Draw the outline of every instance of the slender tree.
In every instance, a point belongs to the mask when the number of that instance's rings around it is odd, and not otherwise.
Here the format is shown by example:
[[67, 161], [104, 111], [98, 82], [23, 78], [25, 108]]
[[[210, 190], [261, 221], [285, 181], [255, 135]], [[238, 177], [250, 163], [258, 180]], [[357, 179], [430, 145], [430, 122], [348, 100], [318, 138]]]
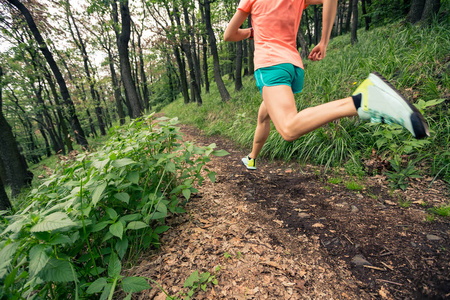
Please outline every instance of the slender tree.
[[351, 43], [353, 46], [355, 42], [356, 43], [358, 39], [357, 38], [358, 19], [358, 0], [351, 0], [352, 2], [352, 18], [351, 37]]
[[130, 40], [131, 30], [131, 19], [128, 0], [122, 0], [119, 2], [121, 18], [121, 29], [119, 33], [119, 17], [117, 4], [116, 0], [111, 1], [113, 20], [115, 24], [114, 28], [115, 28], [117, 44], [119, 55], [121, 74], [122, 80], [131, 108], [131, 114], [132, 118], [139, 118], [142, 114], [143, 110], [140, 104], [134, 81], [133, 82], [131, 66], [129, 58], [129, 51], [128, 44]]
[[219, 57], [217, 47], [215, 35], [211, 23], [211, 9], [210, 5], [214, 1], [204, 0], [203, 5], [204, 5], [205, 15], [205, 23], [208, 34], [209, 40], [209, 44], [212, 56], [213, 56], [214, 70], [214, 78], [223, 102], [230, 100], [230, 94], [226, 88], [221, 76]]
[[242, 79], [242, 70], [243, 56], [242, 41], [240, 41], [236, 43], [236, 59], [235, 78], [235, 90], [238, 91], [243, 88]]

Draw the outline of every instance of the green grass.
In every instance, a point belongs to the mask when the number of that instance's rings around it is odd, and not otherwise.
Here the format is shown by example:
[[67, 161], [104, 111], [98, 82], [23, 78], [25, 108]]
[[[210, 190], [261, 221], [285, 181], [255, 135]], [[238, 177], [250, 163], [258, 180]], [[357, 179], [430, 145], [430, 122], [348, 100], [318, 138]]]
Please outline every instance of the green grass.
[[349, 181], [345, 182], [345, 186], [348, 190], [355, 191], [362, 191], [364, 189], [364, 185], [358, 183], [358, 182], [351, 180], [353, 181]]
[[[319, 62], [311, 62], [305, 59], [305, 85], [302, 93], [295, 95], [298, 110], [341, 98], [348, 97], [370, 72], [377, 71], [381, 73], [413, 103], [431, 101], [449, 96], [450, 76], [448, 72], [448, 53], [450, 53], [450, 26], [446, 24], [434, 24], [430, 27], [420, 27], [397, 23], [369, 31], [359, 30], [359, 42], [352, 47], [349, 35], [337, 37], [330, 42], [326, 59]], [[450, 184], [450, 111], [449, 100], [438, 105], [425, 108], [424, 115], [430, 126], [431, 136], [425, 145], [414, 144], [414, 140], [405, 129], [389, 140], [385, 137], [396, 127], [363, 123], [356, 118], [345, 118], [322, 127], [292, 142], [285, 142], [272, 126], [270, 135], [260, 154], [266, 158], [317, 164], [327, 167], [342, 166], [349, 160], [348, 171], [359, 178], [364, 171], [361, 161], [369, 158], [374, 148], [381, 157], [389, 157], [393, 145], [398, 155], [408, 155], [423, 167], [425, 174], [442, 178]], [[196, 126], [211, 135], [218, 134], [230, 138], [248, 151], [251, 147], [258, 109], [262, 99], [252, 77], [243, 77], [244, 89], [235, 93], [233, 83], [224, 76], [225, 81], [232, 98], [229, 102], [223, 103], [215, 85], [211, 85], [211, 92], [203, 95], [203, 106], [199, 107], [194, 103], [185, 105], [180, 97], [174, 102], [163, 108], [163, 112], [172, 117], [177, 116], [182, 122]]]

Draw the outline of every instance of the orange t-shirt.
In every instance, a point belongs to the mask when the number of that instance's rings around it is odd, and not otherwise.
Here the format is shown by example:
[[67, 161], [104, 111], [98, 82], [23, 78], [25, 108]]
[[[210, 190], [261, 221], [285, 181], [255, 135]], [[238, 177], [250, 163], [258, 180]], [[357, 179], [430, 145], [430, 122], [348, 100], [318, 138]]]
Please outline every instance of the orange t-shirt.
[[254, 32], [254, 40], [255, 48], [254, 59], [255, 69], [271, 66], [284, 63], [290, 63], [303, 69], [303, 64], [299, 53], [296, 46], [296, 38], [303, 10], [306, 8], [305, 0], [241, 0], [238, 9], [251, 14], [252, 24]]

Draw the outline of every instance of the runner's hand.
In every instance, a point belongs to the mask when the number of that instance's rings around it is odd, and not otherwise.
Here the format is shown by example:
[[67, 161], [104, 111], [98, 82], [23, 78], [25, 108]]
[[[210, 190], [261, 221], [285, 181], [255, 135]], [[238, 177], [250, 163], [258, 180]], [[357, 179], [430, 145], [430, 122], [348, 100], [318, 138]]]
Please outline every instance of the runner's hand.
[[322, 46], [322, 44], [320, 43], [314, 47], [311, 52], [308, 58], [313, 61], [318, 61], [324, 59], [326, 55], [326, 46]]

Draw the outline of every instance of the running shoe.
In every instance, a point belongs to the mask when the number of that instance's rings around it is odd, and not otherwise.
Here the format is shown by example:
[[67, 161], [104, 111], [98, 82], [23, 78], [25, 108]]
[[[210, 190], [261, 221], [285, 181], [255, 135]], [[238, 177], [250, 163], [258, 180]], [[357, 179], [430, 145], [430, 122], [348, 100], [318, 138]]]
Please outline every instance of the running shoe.
[[256, 170], [256, 159], [253, 159], [248, 156], [247, 156], [243, 158], [242, 159], [243, 164], [248, 168], [246, 169], [255, 170]]
[[383, 76], [376, 72], [370, 74], [366, 80], [359, 86], [352, 95], [361, 101], [361, 106], [357, 109], [359, 117], [363, 120], [369, 120], [373, 123], [385, 123], [389, 124], [393, 123], [401, 125], [409, 131], [416, 139], [421, 139], [429, 136], [429, 131], [428, 126], [424, 118], [418, 109], [406, 100], [404, 96], [389, 83]]

